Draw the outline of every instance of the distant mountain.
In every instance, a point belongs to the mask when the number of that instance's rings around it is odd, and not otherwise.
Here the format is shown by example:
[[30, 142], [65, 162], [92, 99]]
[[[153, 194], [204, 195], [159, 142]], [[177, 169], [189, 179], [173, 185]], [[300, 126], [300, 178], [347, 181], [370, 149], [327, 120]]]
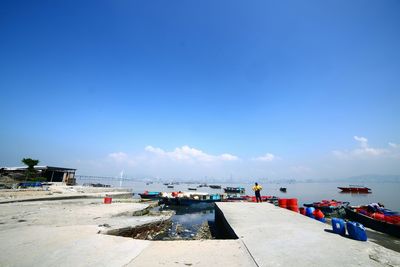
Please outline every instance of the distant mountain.
[[339, 181], [355, 183], [359, 183], [376, 182], [399, 182], [400, 184], [400, 175], [358, 175], [360, 176], [355, 176], [337, 180]]

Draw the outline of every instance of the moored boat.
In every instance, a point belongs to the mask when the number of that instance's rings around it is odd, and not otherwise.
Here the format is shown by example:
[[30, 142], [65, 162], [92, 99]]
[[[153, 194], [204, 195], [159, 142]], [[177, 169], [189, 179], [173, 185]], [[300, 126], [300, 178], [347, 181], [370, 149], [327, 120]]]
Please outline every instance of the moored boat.
[[287, 188], [283, 187], [280, 187], [279, 191], [280, 190], [282, 192], [286, 193], [287, 192]]
[[221, 186], [219, 185], [209, 185], [210, 188], [215, 189], [221, 189]]
[[347, 193], [371, 193], [371, 189], [367, 187], [363, 186], [353, 185], [348, 186], [350, 187], [338, 187], [342, 192]]
[[189, 187], [188, 190], [195, 191], [197, 190], [197, 188], [191, 187]]
[[218, 194], [200, 193], [202, 192], [197, 193], [181, 192], [174, 192], [170, 193], [162, 193], [161, 203], [169, 205], [178, 205], [187, 206], [197, 204], [204, 204], [218, 202], [223, 201], [221, 200], [225, 197], [222, 195]]
[[388, 211], [386, 214], [382, 213], [368, 213], [368, 211], [362, 207], [353, 207], [347, 206], [349, 207], [345, 207], [346, 214], [346, 218], [360, 223], [367, 227], [380, 232], [395, 236], [400, 238], [400, 216], [395, 213], [390, 214]]
[[349, 202], [345, 202], [333, 200], [323, 200], [319, 202], [314, 202], [310, 204], [304, 204], [305, 207], [313, 207], [320, 210], [325, 214], [329, 214], [334, 212], [343, 207], [349, 205]]
[[226, 187], [225, 189], [224, 187], [224, 192], [227, 193], [235, 193], [244, 194], [245, 192], [245, 188], [241, 187]]
[[139, 193], [140, 197], [143, 199], [156, 199], [161, 197], [161, 192], [154, 191], [152, 192], [146, 191], [143, 193]]
[[238, 194], [227, 194], [227, 197], [222, 201], [227, 202], [231, 202], [244, 201], [248, 201], [249, 196], [245, 196]]
[[[278, 203], [279, 198], [275, 196], [261, 196], [261, 201], [264, 202], [273, 203], [271, 204], [277, 205]], [[247, 201], [252, 202], [257, 202], [257, 201], [255, 196], [245, 196], [247, 199]]]

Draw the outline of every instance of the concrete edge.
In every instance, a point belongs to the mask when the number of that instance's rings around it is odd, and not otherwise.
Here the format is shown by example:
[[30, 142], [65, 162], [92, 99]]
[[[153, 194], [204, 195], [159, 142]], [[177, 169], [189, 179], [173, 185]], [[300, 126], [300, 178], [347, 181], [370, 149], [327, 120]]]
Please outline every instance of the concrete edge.
[[95, 199], [98, 198], [102, 198], [108, 195], [111, 197], [117, 197], [126, 196], [130, 194], [131, 193], [124, 192], [120, 192], [116, 193], [112, 192], [104, 192], [102, 193], [94, 193], [75, 195], [70, 195], [48, 196], [43, 196], [45, 197], [39, 196], [28, 198], [12, 199], [0, 200], [0, 205], [3, 204], [22, 202], [44, 201], [61, 200], [78, 199], [91, 198]]
[[217, 203], [215, 203], [215, 223], [219, 230], [221, 230], [223, 229], [222, 235], [228, 239], [239, 239], [239, 238], [235, 232], [226, 219], [221, 209], [219, 208]]

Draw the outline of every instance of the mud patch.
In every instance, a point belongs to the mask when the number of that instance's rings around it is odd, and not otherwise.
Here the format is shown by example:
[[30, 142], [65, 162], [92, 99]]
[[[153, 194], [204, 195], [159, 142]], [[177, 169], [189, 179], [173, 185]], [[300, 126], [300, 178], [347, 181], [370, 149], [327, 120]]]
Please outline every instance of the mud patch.
[[107, 232], [107, 234], [112, 235], [127, 237], [144, 240], [156, 240], [161, 236], [165, 235], [167, 231], [171, 226], [171, 220], [163, 220], [163, 221], [151, 223], [146, 224], [134, 227], [129, 227], [121, 229], [111, 230]]

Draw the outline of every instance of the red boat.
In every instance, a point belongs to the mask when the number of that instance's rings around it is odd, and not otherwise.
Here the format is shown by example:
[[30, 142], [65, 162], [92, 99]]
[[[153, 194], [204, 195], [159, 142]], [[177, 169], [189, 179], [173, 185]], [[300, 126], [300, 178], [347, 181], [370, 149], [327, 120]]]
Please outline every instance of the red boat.
[[371, 193], [371, 189], [363, 186], [351, 185], [348, 187], [338, 187], [342, 192], [351, 193]]
[[305, 207], [313, 207], [320, 210], [325, 214], [329, 214], [334, 212], [343, 207], [349, 205], [349, 202], [345, 202], [333, 200], [323, 200], [320, 202], [314, 202], [311, 204], [304, 204]]
[[346, 215], [347, 219], [358, 222], [362, 224], [366, 227], [400, 238], [400, 215], [396, 212], [391, 211], [383, 208], [382, 212], [378, 211], [379, 212], [373, 212], [369, 211], [367, 207], [364, 206], [360, 207], [353, 207], [347, 206], [349, 207], [345, 207]]

